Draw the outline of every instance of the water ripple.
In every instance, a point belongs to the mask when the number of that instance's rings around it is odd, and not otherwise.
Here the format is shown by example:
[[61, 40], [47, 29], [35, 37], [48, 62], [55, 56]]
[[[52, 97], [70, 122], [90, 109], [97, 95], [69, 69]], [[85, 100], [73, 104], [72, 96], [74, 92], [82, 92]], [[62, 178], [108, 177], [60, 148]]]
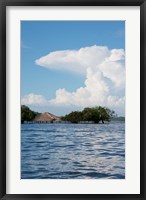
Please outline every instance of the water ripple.
[[125, 123], [121, 122], [112, 122], [108, 124], [22, 124], [21, 145], [21, 178], [24, 179], [125, 179]]

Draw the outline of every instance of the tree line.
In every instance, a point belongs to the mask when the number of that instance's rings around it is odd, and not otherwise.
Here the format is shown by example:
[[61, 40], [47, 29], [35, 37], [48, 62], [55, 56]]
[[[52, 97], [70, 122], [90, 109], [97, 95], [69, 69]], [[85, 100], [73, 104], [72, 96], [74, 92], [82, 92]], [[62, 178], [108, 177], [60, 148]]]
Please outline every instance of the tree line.
[[83, 111], [75, 111], [68, 114], [61, 118], [62, 121], [68, 121], [72, 123], [78, 123], [82, 121], [91, 121], [95, 123], [99, 123], [101, 121], [103, 124], [106, 121], [110, 121], [113, 116], [114, 118], [115, 113], [114, 111], [109, 109], [105, 107], [97, 106], [99, 107], [94, 107], [90, 108], [88, 107], [83, 109]]
[[24, 121], [32, 121], [35, 117], [37, 114], [40, 114], [29, 109], [30, 108], [24, 105], [22, 105], [21, 108], [21, 123], [24, 123]]
[[[67, 121], [73, 123], [78, 123], [82, 121], [84, 122], [86, 121], [91, 122], [91, 121], [95, 123], [99, 123], [101, 121], [103, 124], [106, 121], [110, 121], [112, 118], [116, 116], [114, 111], [109, 109], [105, 107], [97, 106], [99, 107], [93, 107], [91, 108], [87, 107], [85, 108], [81, 111], [74, 111], [62, 117], [61, 118], [62, 121]], [[32, 111], [30, 108], [24, 105], [22, 105], [21, 108], [21, 123], [24, 123], [26, 121], [32, 121], [36, 116], [36, 115], [40, 114], [40, 113]]]

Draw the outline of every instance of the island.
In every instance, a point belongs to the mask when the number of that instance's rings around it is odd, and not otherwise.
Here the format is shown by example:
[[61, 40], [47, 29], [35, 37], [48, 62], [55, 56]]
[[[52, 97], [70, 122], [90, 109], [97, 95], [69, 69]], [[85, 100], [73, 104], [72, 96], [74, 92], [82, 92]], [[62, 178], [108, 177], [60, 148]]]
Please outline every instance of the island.
[[48, 112], [40, 113], [32, 111], [30, 108], [24, 105], [22, 105], [21, 108], [21, 123], [80, 123], [84, 124], [86, 123], [90, 124], [97, 123], [95, 124], [102, 123], [104, 124], [106, 121], [108, 122], [112, 120], [116, 120], [120, 119], [125, 120], [125, 118], [123, 117], [117, 117], [117, 116], [113, 110], [111, 110], [108, 108], [100, 106], [93, 107], [91, 108], [87, 107], [85, 108], [81, 111], [74, 111], [64, 116], [60, 117], [57, 116]]

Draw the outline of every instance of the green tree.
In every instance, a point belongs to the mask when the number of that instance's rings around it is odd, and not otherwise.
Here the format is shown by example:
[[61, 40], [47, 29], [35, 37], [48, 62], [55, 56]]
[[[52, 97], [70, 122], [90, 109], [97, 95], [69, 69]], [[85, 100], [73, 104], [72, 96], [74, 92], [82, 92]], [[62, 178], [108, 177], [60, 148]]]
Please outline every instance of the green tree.
[[30, 108], [24, 105], [22, 105], [21, 108], [21, 123], [24, 123], [24, 121], [32, 121], [35, 117], [37, 114], [37, 113], [29, 109]]
[[100, 107], [96, 107], [90, 108], [88, 107], [83, 109], [83, 111], [79, 112], [80, 111], [71, 112], [70, 114], [66, 115], [63, 117], [62, 118], [63, 121], [69, 121], [73, 123], [77, 123], [81, 121], [93, 121], [95, 123], [99, 123], [101, 120], [103, 124], [105, 120], [106, 121], [110, 121], [110, 120], [113, 116], [114, 115], [114, 111], [111, 110], [105, 107], [98, 106]]
[[77, 123], [82, 120], [82, 113], [78, 111], [74, 111], [74, 112], [69, 113], [71, 114], [66, 115], [60, 119], [64, 120], [62, 121], [68, 121], [73, 123]]

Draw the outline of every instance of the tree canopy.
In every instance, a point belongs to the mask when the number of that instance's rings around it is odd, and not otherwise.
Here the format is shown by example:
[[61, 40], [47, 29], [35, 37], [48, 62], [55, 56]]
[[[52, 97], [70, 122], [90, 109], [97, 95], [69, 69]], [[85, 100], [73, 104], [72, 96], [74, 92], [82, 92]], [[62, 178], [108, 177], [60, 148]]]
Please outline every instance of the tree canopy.
[[62, 121], [68, 121], [73, 123], [77, 123], [81, 121], [93, 121], [95, 123], [99, 123], [101, 121], [103, 124], [105, 120], [106, 121], [110, 121], [110, 119], [114, 116], [115, 112], [113, 110], [107, 109], [109, 108], [98, 106], [100, 107], [96, 107], [90, 108], [88, 107], [83, 109], [83, 111], [76, 111], [69, 113], [71, 114], [66, 115], [60, 119], [64, 120]]
[[[87, 107], [85, 108], [81, 111], [74, 111], [62, 117], [61, 118], [62, 121], [67, 121], [73, 123], [86, 122], [86, 121], [89, 122], [99, 123], [101, 121], [103, 124], [106, 121], [110, 121], [114, 116], [115, 118], [115, 113], [114, 111], [109, 109], [105, 107], [97, 106], [99, 107], [93, 107], [91, 108]], [[33, 111], [28, 107], [24, 105], [22, 105], [21, 108], [21, 123], [24, 123], [26, 121], [32, 121], [38, 113]]]
[[24, 123], [24, 121], [32, 121], [38, 113], [35, 112], [29, 109], [30, 108], [24, 105], [22, 105], [21, 108], [21, 123]]

